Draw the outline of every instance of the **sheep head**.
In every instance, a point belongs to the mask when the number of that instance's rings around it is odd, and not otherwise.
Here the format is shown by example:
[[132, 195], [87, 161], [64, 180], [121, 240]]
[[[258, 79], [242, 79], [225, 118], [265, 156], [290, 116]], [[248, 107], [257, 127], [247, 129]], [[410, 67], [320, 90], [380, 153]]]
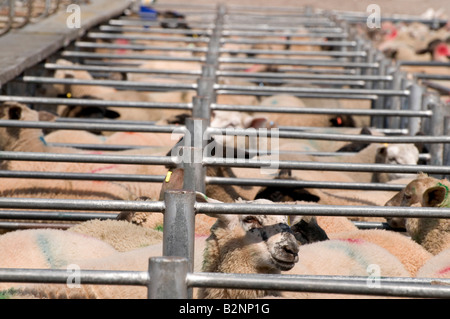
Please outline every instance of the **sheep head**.
[[[0, 107], [0, 119], [3, 120], [40, 121], [53, 121], [56, 119], [56, 115], [46, 111], [35, 111], [22, 104], [15, 102], [4, 102]], [[25, 141], [32, 144], [36, 143], [37, 139], [43, 137], [43, 131], [40, 129], [34, 129], [30, 128], [24, 129], [16, 127], [0, 127], [0, 150], [10, 151], [15, 149], [15, 148], [19, 142], [25, 143]], [[26, 139], [21, 136], [27, 134], [28, 138]]]
[[[218, 219], [211, 229], [211, 234], [205, 252], [205, 259], [202, 271], [216, 272], [259, 273], [277, 273], [291, 269], [298, 260], [298, 243], [289, 225], [287, 216], [275, 215], [252, 214], [250, 215], [219, 214], [209, 215]], [[260, 199], [259, 201], [241, 201], [238, 203], [255, 204], [268, 203]], [[207, 198], [206, 202], [215, 203], [221, 202]], [[254, 211], [259, 211], [257, 206]]]
[[[438, 202], [444, 201], [437, 198], [447, 193], [441, 191], [444, 186], [440, 186], [439, 184], [444, 185], [445, 181], [440, 181], [436, 178], [430, 177], [425, 174], [419, 174], [417, 178], [410, 182], [404, 189], [399, 192], [388, 201], [384, 206], [401, 206], [405, 207], [416, 206], [434, 206]], [[405, 228], [405, 219], [394, 217], [392, 218], [387, 218], [388, 223], [391, 227], [398, 228]]]
[[[412, 144], [393, 144], [391, 145], [386, 145], [379, 148], [377, 150], [375, 158], [375, 163], [389, 164], [408, 165], [417, 165], [419, 158], [419, 152], [416, 146]], [[404, 178], [408, 178], [414, 175], [411, 174], [392, 173], [382, 173], [374, 175], [374, 182], [386, 182], [397, 179]]]

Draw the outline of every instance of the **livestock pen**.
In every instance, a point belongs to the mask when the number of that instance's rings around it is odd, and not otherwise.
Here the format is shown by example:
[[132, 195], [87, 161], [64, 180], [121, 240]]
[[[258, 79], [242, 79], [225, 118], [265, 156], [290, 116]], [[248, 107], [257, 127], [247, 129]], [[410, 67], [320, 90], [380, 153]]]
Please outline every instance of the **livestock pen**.
[[[28, 198], [5, 196], [0, 198], [1, 229], [67, 228], [77, 222], [93, 219], [115, 219], [119, 212], [126, 211], [163, 214], [163, 256], [150, 258], [148, 272], [133, 271], [81, 270], [78, 276], [82, 284], [135, 285], [148, 287], [148, 298], [192, 298], [192, 288], [201, 287], [293, 291], [402, 297], [450, 298], [449, 279], [438, 278], [377, 277], [378, 285], [368, 285], [368, 277], [206, 273], [194, 271], [195, 214], [247, 214], [323, 216], [449, 218], [450, 210], [446, 208], [401, 207], [366, 205], [306, 205], [219, 203], [196, 202], [196, 192], [205, 193], [207, 185], [258, 186], [268, 187], [399, 192], [406, 184], [307, 180], [286, 180], [273, 178], [208, 176], [206, 167], [233, 167], [251, 170], [272, 168], [302, 171], [416, 174], [420, 172], [441, 178], [450, 175], [449, 122], [445, 101], [448, 90], [426, 80], [448, 80], [448, 75], [416, 75], [410, 78], [401, 68], [414, 62], [394, 61], [384, 56], [354, 25], [361, 17], [336, 11], [326, 11], [310, 7], [302, 8], [156, 4], [151, 9], [129, 1], [108, 1], [108, 10], [104, 10], [104, 0], [79, 5], [87, 18], [79, 28], [54, 31], [67, 17], [67, 11], [47, 13], [53, 1], [45, 1], [44, 21], [30, 22], [11, 34], [15, 1], [11, 1], [5, 34], [0, 40], [6, 44], [35, 38], [11, 49], [14, 53], [0, 71], [2, 93], [0, 101], [27, 104], [31, 109], [58, 111], [58, 106], [124, 110], [120, 119], [91, 119], [61, 116], [51, 121], [0, 120], [0, 127], [9, 129], [70, 130], [77, 131], [178, 133], [185, 136], [184, 143], [166, 156], [126, 155], [110, 152], [137, 149], [143, 146], [96, 143], [77, 143], [76, 133], [71, 143], [44, 143], [57, 147], [69, 147], [87, 151], [83, 153], [58, 153], [0, 150], [1, 161], [68, 163], [96, 163], [112, 165], [155, 165], [176, 166], [184, 169], [183, 190], [167, 190], [164, 199], [154, 198], [150, 201], [55, 198]], [[401, 165], [366, 162], [361, 163], [299, 160], [283, 160], [281, 156], [289, 150], [256, 149], [248, 148], [245, 156], [228, 158], [207, 153], [210, 137], [223, 135], [295, 140], [427, 145], [428, 153], [420, 153], [421, 165]], [[256, 112], [289, 114], [293, 117], [315, 115], [360, 118], [378, 135], [360, 135], [356, 130], [349, 134], [345, 127], [329, 128], [279, 125], [270, 129], [256, 129], [210, 126], [214, 112]], [[4, 179], [128, 182], [162, 185], [167, 175], [93, 173], [14, 170], [2, 169], [0, 175]], [[0, 282], [67, 283], [73, 274], [65, 269], [0, 269]], [[112, 92], [127, 92], [129, 97], [145, 93], [182, 93], [192, 100], [174, 102], [110, 98], [113, 94], [102, 97], [78, 92], [79, 87], [90, 88], [107, 87]], [[187, 113], [184, 124], [161, 123], [165, 118], [143, 121], [126, 119], [132, 108], [171, 111], [170, 115]], [[302, 98], [307, 107], [248, 105], [236, 102], [249, 97], [261, 98], [278, 94]], [[320, 158], [344, 156], [349, 154], [317, 150], [297, 153]], [[359, 228], [390, 228], [385, 222], [354, 221]], [[171, 62], [191, 63], [198, 68], [179, 69], [169, 67]], [[352, 108], [335, 108], [334, 101], [352, 101]], [[325, 105], [308, 108], [308, 101], [320, 98]], [[443, 21], [409, 18], [439, 27]], [[56, 77], [58, 71], [72, 71], [75, 75]], [[140, 67], [155, 60], [163, 67]], [[166, 16], [156, 16], [156, 10], [171, 12]], [[89, 73], [90, 78], [76, 76], [77, 72]], [[24, 45], [33, 48], [31, 53], [22, 49]], [[438, 65], [449, 69], [449, 62]], [[56, 93], [49, 88], [63, 88]], [[54, 1], [61, 8], [63, 1]], [[61, 58], [72, 63], [61, 63]], [[263, 71], [255, 71], [255, 65]]]

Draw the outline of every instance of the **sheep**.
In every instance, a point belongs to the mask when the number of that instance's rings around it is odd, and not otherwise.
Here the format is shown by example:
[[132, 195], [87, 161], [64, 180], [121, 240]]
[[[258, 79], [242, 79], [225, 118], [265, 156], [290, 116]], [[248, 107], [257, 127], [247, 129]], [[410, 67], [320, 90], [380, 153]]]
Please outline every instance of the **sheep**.
[[[85, 284], [81, 283], [79, 288], [68, 287], [66, 284], [29, 284], [22, 286], [14, 286], [14, 297], [19, 299], [23, 296], [31, 296], [35, 298], [56, 299], [147, 299], [147, 291], [146, 287], [138, 286], [127, 286], [101, 285], [97, 284], [93, 285]], [[122, 252], [116, 252], [108, 256], [83, 260], [74, 260], [70, 263], [77, 266], [82, 270], [102, 270], [125, 271], [148, 271], [149, 258], [154, 257], [162, 256], [162, 243], [157, 243], [144, 247]], [[202, 252], [205, 246], [206, 237], [195, 237], [194, 273], [200, 271], [202, 262]]]
[[[13, 231], [0, 236], [0, 268], [60, 268], [68, 265], [74, 260], [84, 260], [94, 258], [100, 258], [112, 255], [117, 252], [111, 245], [99, 239], [82, 234], [60, 230], [50, 229], [30, 229]], [[8, 289], [14, 286], [12, 283], [0, 283], [0, 290]]]
[[[261, 111], [254, 114], [256, 116], [265, 117], [281, 126], [296, 126], [319, 127], [342, 126], [354, 126], [351, 122], [351, 118], [347, 116], [319, 115], [301, 114], [301, 115], [277, 113], [268, 113]], [[266, 107], [289, 107], [296, 108], [315, 107], [319, 106], [311, 106], [312, 102], [289, 95], [285, 94], [280, 94], [261, 99], [260, 105]], [[340, 121], [338, 125], [336, 122], [337, 117]]]
[[[228, 215], [222, 214], [217, 216], [217, 221], [211, 229], [211, 235], [206, 242], [202, 272], [255, 273], [270, 273], [274, 274], [291, 269], [298, 260], [298, 245], [293, 233], [288, 225], [286, 216], [255, 215]], [[254, 298], [269, 295], [277, 295], [277, 292], [250, 290], [239, 290], [204, 288], [199, 288], [198, 297], [202, 299]]]
[[397, 232], [375, 229], [369, 230], [358, 230], [346, 232], [340, 232], [332, 234], [328, 233], [330, 239], [355, 240], [364, 240], [380, 246], [384, 248], [399, 259], [411, 276], [415, 276], [416, 272], [433, 256], [421, 246], [406, 236]]
[[116, 250], [121, 252], [128, 251], [162, 242], [162, 233], [158, 231], [134, 225], [126, 221], [116, 220], [101, 220], [95, 219], [89, 221], [83, 222], [71, 227], [66, 230], [68, 232], [78, 233], [97, 238], [111, 245]]
[[[217, 264], [214, 254], [218, 252], [213, 248], [217, 245], [224, 248], [224, 243], [231, 250], [221, 250], [222, 255], [221, 264], [218, 270], [224, 271], [226, 266], [232, 266], [227, 270], [235, 272], [279, 273], [280, 269], [287, 270], [297, 261], [297, 254], [298, 244], [293, 232], [287, 224], [287, 216], [247, 215], [220, 215], [211, 230], [211, 234], [208, 239], [204, 236], [195, 236], [194, 271], [206, 270]], [[33, 284], [21, 288], [17, 293], [18, 298], [23, 295], [46, 298], [146, 298], [146, 289], [141, 287], [90, 285], [81, 285], [81, 289], [69, 289], [66, 285], [56, 284], [49, 285]], [[162, 244], [159, 243], [125, 252], [117, 252], [107, 257], [73, 262], [82, 269], [117, 270], [125, 270], [146, 271], [148, 267], [148, 257], [162, 255]], [[234, 293], [233, 297], [242, 297], [255, 295], [265, 295], [271, 292], [260, 292], [236, 291], [226, 290], [225, 294]], [[195, 296], [200, 298], [207, 297], [212, 297], [211, 292], [217, 293], [217, 290], [201, 289], [195, 291]], [[197, 194], [197, 201], [219, 202], [202, 194]], [[302, 225], [299, 229], [315, 229], [317, 225], [313, 224], [309, 226]], [[309, 241], [309, 236], [314, 234], [310, 232], [304, 234], [304, 240]], [[267, 201], [258, 201], [254, 203], [270, 203]], [[242, 255], [243, 253], [247, 262], [243, 263]], [[238, 258], [239, 262], [233, 262], [232, 258]], [[255, 254], [247, 255], [249, 251], [255, 252]], [[295, 221], [302, 221], [300, 217]], [[233, 228], [233, 235], [229, 232]]]
[[[409, 277], [409, 273], [398, 259], [384, 248], [362, 239], [330, 239], [330, 240], [318, 242], [306, 245], [300, 246], [298, 253], [300, 257], [298, 261], [291, 270], [282, 273], [290, 275], [320, 275], [343, 276], [362, 276], [370, 280], [377, 280], [374, 275], [384, 277]], [[367, 296], [328, 294], [300, 292], [283, 292], [282, 296], [286, 298], [304, 299], [329, 298], [367, 298]]]
[[420, 268], [416, 274], [416, 277], [429, 278], [450, 278], [450, 249], [447, 248], [436, 255], [432, 257]]
[[[440, 180], [432, 177], [429, 177], [425, 174], [419, 174], [417, 178], [407, 185], [403, 190], [399, 192], [386, 203], [385, 206], [406, 206], [439, 207], [448, 207], [447, 195], [450, 184], [447, 180], [443, 179]], [[411, 238], [417, 242], [434, 255], [437, 254], [450, 246], [450, 223], [447, 219], [433, 218], [407, 218], [405, 222], [406, 229]], [[402, 222], [401, 221], [395, 220], [396, 223]]]
[[[14, 179], [14, 188], [5, 183], [1, 188], [2, 196], [17, 196], [21, 193], [38, 197], [42, 197], [43, 194], [51, 194], [55, 196], [77, 198], [87, 196], [93, 199], [133, 199], [144, 195], [156, 198], [159, 194], [160, 186], [149, 183], [82, 181], [73, 182], [69, 181], [54, 181], [50, 184], [44, 180], [28, 180]], [[2, 161], [1, 168], [9, 170], [24, 170], [45, 171], [75, 171], [95, 173], [128, 173], [156, 175], [163, 175], [168, 170], [162, 165], [120, 165], [80, 163], [55, 163], [29, 162], [23, 163], [19, 161]], [[59, 153], [90, 154], [90, 152], [85, 152], [67, 147], [52, 147], [47, 144], [40, 129], [0, 128], [0, 149], [7, 151], [17, 151]], [[38, 113], [21, 104], [13, 102], [6, 102], [0, 108], [0, 115], [1, 119], [18, 120], [25, 120], [38, 121]], [[148, 149], [132, 150], [111, 153], [119, 155], [150, 155], [154, 156], [167, 154], [168, 146]], [[89, 188], [93, 191], [88, 192]]]
[[[117, 101], [155, 102], [180, 103], [188, 103], [192, 102], [192, 92], [141, 92], [117, 90], [113, 88], [104, 86], [72, 85], [68, 85], [54, 84], [53, 87], [57, 95], [61, 95], [65, 96], [69, 93], [71, 97], [80, 98], [84, 96], [89, 96], [101, 100], [105, 99]], [[164, 119], [168, 117], [183, 113], [183, 111], [176, 110], [158, 109], [147, 110], [139, 108], [130, 108], [108, 107], [108, 110], [116, 112], [121, 115], [116, 119], [123, 120], [150, 121], [156, 121]], [[56, 70], [54, 77], [58, 79], [76, 79], [93, 80], [92, 76], [86, 71], [60, 70]], [[72, 65], [71, 62], [64, 60], [58, 60], [57, 63], [63, 65]], [[63, 114], [65, 109], [64, 107], [58, 107], [58, 114]]]

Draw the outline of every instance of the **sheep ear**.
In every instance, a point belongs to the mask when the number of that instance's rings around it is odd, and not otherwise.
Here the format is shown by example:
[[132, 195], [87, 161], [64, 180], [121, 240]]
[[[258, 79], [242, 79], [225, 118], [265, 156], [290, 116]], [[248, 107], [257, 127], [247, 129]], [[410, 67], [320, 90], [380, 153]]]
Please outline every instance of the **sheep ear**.
[[326, 233], [319, 225], [315, 217], [300, 217], [300, 220], [298, 221], [299, 218], [294, 217], [292, 220], [296, 223], [290, 227], [293, 232], [296, 239], [302, 244], [307, 244], [327, 240], [329, 239]]
[[440, 183], [438, 185], [427, 189], [424, 193], [423, 196], [423, 202], [426, 208], [427, 207], [449, 207], [450, 203], [448, 198], [448, 194], [449, 190], [448, 187]]
[[57, 115], [50, 112], [41, 110], [42, 111], [38, 111], [39, 122], [40, 121], [45, 121], [54, 122], [58, 117]]
[[[227, 224], [231, 223], [232, 220], [236, 220], [236, 216], [231, 215], [227, 214], [205, 214], [208, 216], [214, 218], [216, 218]], [[196, 192], [196, 201], [202, 203], [224, 203], [220, 201], [209, 197], [208, 197], [204, 194], [200, 192]]]
[[261, 128], [265, 128], [267, 124], [268, 120], [268, 118], [264, 117], [250, 117], [244, 120], [246, 121], [244, 122], [245, 128], [254, 128], [256, 129]]
[[164, 199], [164, 195], [167, 190], [183, 189], [184, 177], [184, 169], [180, 168], [176, 168], [178, 169], [170, 170], [168, 171], [162, 185], [159, 199], [162, 200]]
[[14, 107], [10, 107], [8, 111], [8, 115], [10, 120], [20, 120], [22, 113], [22, 108], [18, 106], [12, 106]]

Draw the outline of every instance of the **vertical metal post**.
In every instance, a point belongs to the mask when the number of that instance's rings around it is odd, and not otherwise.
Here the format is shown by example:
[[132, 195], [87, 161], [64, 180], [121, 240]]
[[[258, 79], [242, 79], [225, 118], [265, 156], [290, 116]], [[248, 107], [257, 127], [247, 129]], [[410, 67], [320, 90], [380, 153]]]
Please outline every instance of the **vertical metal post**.
[[[395, 90], [401, 90], [402, 81], [402, 77], [403, 75], [400, 70], [398, 66], [396, 65], [389, 73], [393, 78], [390, 84], [390, 89]], [[392, 96], [390, 99], [390, 109], [393, 110], [398, 111], [396, 110], [401, 110], [401, 99], [403, 99], [399, 96]], [[400, 127], [400, 118], [398, 117], [389, 117], [387, 121], [388, 124], [387, 127], [393, 129], [399, 129]]]
[[194, 241], [195, 233], [195, 213], [194, 209], [195, 201], [195, 192], [184, 190], [167, 190], [164, 197], [165, 205], [163, 233], [163, 256], [176, 256], [188, 258], [190, 268], [188, 269], [193, 270]]
[[148, 287], [148, 299], [187, 299], [189, 296], [186, 280], [187, 273], [189, 272], [188, 261], [186, 258], [178, 257], [153, 257], [149, 259], [149, 269], [150, 281]]
[[[422, 110], [423, 96], [423, 88], [419, 85], [413, 82], [409, 87], [410, 94], [408, 99], [409, 109], [412, 111], [418, 111]], [[416, 118], [410, 117], [408, 123], [409, 135], [412, 136], [416, 135], [420, 130], [421, 118]]]
[[[379, 65], [377, 71], [377, 75], [384, 76], [388, 72], [386, 72], [389, 65], [388, 61], [381, 55], [383, 54], [379, 54], [376, 59]], [[385, 121], [384, 117], [379, 116], [376, 116], [372, 117], [372, 125], [378, 128], [385, 128]], [[377, 100], [374, 101], [373, 108], [376, 109], [380, 110], [385, 108], [385, 104], [386, 100], [385, 97], [379, 95], [377, 99]], [[378, 81], [375, 85], [376, 90], [377, 89], [384, 89], [385, 87], [385, 82], [383, 81]]]
[[[445, 143], [443, 147], [443, 166], [450, 166], [450, 144], [446, 143]], [[447, 116], [444, 116], [444, 133], [443, 131], [444, 136], [450, 136], [450, 117], [449, 115], [445, 115]], [[450, 175], [446, 175], [445, 178], [450, 178]]]
[[211, 116], [211, 98], [208, 96], [197, 96], [193, 97], [193, 106], [192, 117], [195, 118], [200, 118], [207, 119], [208, 121], [208, 126]]
[[[444, 133], [444, 120], [445, 112], [443, 106], [440, 102], [439, 95], [430, 93], [424, 96], [424, 104], [428, 109], [432, 110], [432, 116], [430, 122], [428, 135], [435, 136], [442, 136]], [[429, 148], [431, 157], [430, 161], [430, 165], [442, 166], [443, 162], [443, 156], [444, 148], [443, 144], [439, 143], [430, 143]], [[442, 175], [433, 175], [433, 177], [438, 178], [442, 178]]]

